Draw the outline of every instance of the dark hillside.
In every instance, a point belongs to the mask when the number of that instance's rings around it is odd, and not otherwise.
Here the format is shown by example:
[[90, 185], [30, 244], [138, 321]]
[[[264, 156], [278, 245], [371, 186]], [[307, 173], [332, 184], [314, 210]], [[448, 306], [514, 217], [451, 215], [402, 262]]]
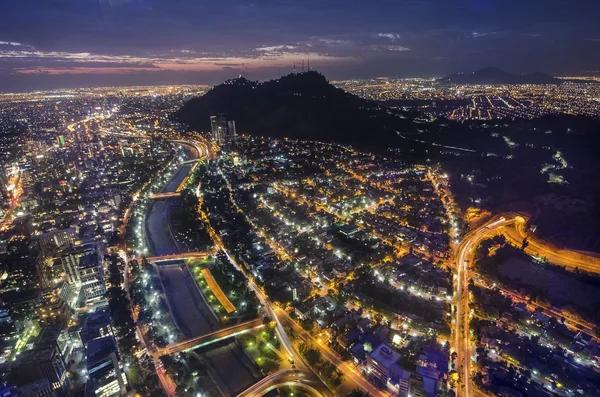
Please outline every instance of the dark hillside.
[[383, 127], [393, 119], [394, 124], [402, 124], [405, 128], [414, 129], [410, 120], [397, 118], [388, 113], [388, 109], [375, 102], [365, 100], [348, 93], [329, 84], [323, 75], [312, 71], [310, 72], [287, 75], [279, 79], [262, 83], [252, 82], [242, 78], [231, 80], [215, 87], [204, 96], [192, 99], [174, 114], [174, 118], [189, 125], [194, 129], [201, 131], [210, 131], [209, 116], [221, 113], [226, 113], [235, 120], [238, 131], [245, 134], [278, 137], [285, 137], [329, 141], [373, 147], [377, 146], [384, 147], [397, 140], [396, 135]]

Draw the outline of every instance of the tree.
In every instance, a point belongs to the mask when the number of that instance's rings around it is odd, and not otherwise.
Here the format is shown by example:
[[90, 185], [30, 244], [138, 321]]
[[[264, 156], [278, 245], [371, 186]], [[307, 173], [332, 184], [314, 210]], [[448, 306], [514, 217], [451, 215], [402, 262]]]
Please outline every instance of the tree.
[[138, 322], [145, 323], [150, 323], [152, 320], [152, 310], [149, 308], [145, 308], [141, 310], [140, 311], [138, 315]]
[[118, 267], [119, 258], [116, 254], [110, 255], [110, 263], [108, 268], [109, 270], [109, 276], [108, 280], [109, 284], [113, 287], [119, 287], [123, 281], [122, 275]]
[[144, 308], [147, 304], [147, 300], [146, 300], [144, 292], [135, 287], [136, 288], [131, 288], [130, 293], [132, 300], [133, 304], [137, 306], [138, 305]]
[[161, 388], [156, 388], [150, 392], [149, 397], [167, 397], [167, 395], [163, 389]]
[[134, 278], [135, 278], [139, 277], [141, 273], [141, 269], [139, 264], [136, 259], [129, 261], [131, 272]]
[[522, 242], [521, 246], [521, 250], [524, 251], [529, 245], [528, 237], [525, 237]]

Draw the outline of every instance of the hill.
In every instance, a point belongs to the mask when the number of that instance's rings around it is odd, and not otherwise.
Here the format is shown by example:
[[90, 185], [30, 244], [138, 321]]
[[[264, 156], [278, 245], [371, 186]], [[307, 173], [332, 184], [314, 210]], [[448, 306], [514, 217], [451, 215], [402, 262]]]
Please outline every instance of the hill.
[[468, 73], [460, 73], [447, 76], [439, 81], [454, 84], [558, 84], [562, 81], [560, 80], [540, 72], [529, 74], [514, 74], [492, 67], [491, 67]]
[[192, 99], [173, 115], [173, 119], [187, 124], [195, 130], [210, 131], [210, 116], [220, 113], [225, 113], [236, 122], [237, 129], [245, 134], [278, 137], [285, 137], [328, 141], [372, 147], [389, 145], [391, 141], [396, 140], [395, 134], [384, 127], [391, 121], [395, 125], [402, 124], [405, 128], [413, 129], [412, 122], [408, 119], [400, 119], [391, 114], [387, 108], [375, 102], [359, 98], [329, 84], [325, 77], [317, 72], [310, 72], [290, 74], [279, 79], [260, 83], [241, 78], [227, 81], [215, 87], [203, 96]]

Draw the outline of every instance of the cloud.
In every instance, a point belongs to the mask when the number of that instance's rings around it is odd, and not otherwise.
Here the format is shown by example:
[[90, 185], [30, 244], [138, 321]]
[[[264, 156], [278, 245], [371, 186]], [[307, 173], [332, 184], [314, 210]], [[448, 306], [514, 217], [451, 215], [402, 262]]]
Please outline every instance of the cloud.
[[18, 42], [12, 42], [0, 41], [0, 45], [17, 46], [22, 46], [24, 45]]
[[292, 45], [273, 45], [271, 46], [264, 46], [255, 48], [254, 51], [264, 55], [265, 56], [275, 56], [284, 54], [289, 53], [293, 51], [298, 49], [298, 46]]
[[349, 44], [350, 42], [349, 40], [335, 39], [322, 38], [318, 38], [317, 40], [322, 43], [329, 45], [340, 45]]
[[307, 57], [321, 65], [337, 64], [345, 62], [352, 62], [354, 58], [344, 55], [331, 55], [313, 50], [305, 44], [299, 45], [278, 44], [270, 46], [263, 46], [241, 52], [232, 52], [228, 54], [206, 53], [198, 54], [191, 50], [178, 50], [160, 54], [150, 54], [145, 56], [121, 55], [110, 55], [85, 52], [49, 51], [10, 49], [0, 50], [0, 70], [20, 74], [108, 74], [145, 72], [154, 70], [188, 72], [198, 72], [223, 70], [230, 67], [243, 65], [248, 69], [271, 67], [283, 67]]
[[[402, 73], [406, 75], [434, 73], [438, 75], [493, 65], [524, 73], [540, 69], [551, 73], [566, 70], [588, 70], [598, 64], [600, 56], [587, 48], [600, 41], [600, 26], [593, 16], [600, 14], [600, 1], [532, 0], [469, 0], [465, 1], [431, 0], [245, 0], [223, 1], [174, 0], [13, 0], [9, 7], [3, 7], [0, 13], [0, 73], [31, 70], [64, 72], [117, 73], [120, 68], [129, 74], [137, 70], [140, 74], [182, 72], [224, 76], [223, 67], [244, 63], [247, 69], [284, 68], [303, 57], [323, 66], [328, 74], [368, 76]], [[477, 3], [486, 3], [489, 12], [482, 15]], [[538, 35], [545, 39], [529, 39]]]
[[499, 31], [481, 32], [473, 31], [475, 32], [471, 32], [471, 37], [476, 38], [481, 38], [490, 36], [497, 37], [498, 37], [502, 36], [507, 37], [513, 34], [509, 31]]
[[401, 38], [402, 37], [400, 34], [396, 33], [378, 33], [378, 35], [377, 36], [381, 38], [386, 38], [391, 40], [392, 42], [397, 40]]
[[390, 51], [411, 51], [411, 49], [407, 47], [401, 46], [389, 46], [386, 48]]
[[255, 49], [258, 51], [263, 51], [268, 52], [286, 50], [293, 50], [297, 48], [296, 46], [288, 45], [273, 45], [275, 46], [259, 47]]

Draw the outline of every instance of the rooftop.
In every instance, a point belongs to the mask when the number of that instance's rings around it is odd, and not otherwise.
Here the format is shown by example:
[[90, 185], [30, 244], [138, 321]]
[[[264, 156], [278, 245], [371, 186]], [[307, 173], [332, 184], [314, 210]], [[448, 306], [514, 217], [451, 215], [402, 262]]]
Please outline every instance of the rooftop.
[[388, 369], [392, 367], [400, 358], [400, 354], [387, 344], [383, 343], [371, 352], [370, 356], [372, 360], [376, 361], [379, 365]]
[[115, 340], [113, 336], [108, 336], [102, 338], [96, 339], [89, 341], [86, 351], [87, 353], [87, 365], [88, 369], [96, 367], [99, 363], [103, 361], [112, 353], [117, 351], [117, 345]]

